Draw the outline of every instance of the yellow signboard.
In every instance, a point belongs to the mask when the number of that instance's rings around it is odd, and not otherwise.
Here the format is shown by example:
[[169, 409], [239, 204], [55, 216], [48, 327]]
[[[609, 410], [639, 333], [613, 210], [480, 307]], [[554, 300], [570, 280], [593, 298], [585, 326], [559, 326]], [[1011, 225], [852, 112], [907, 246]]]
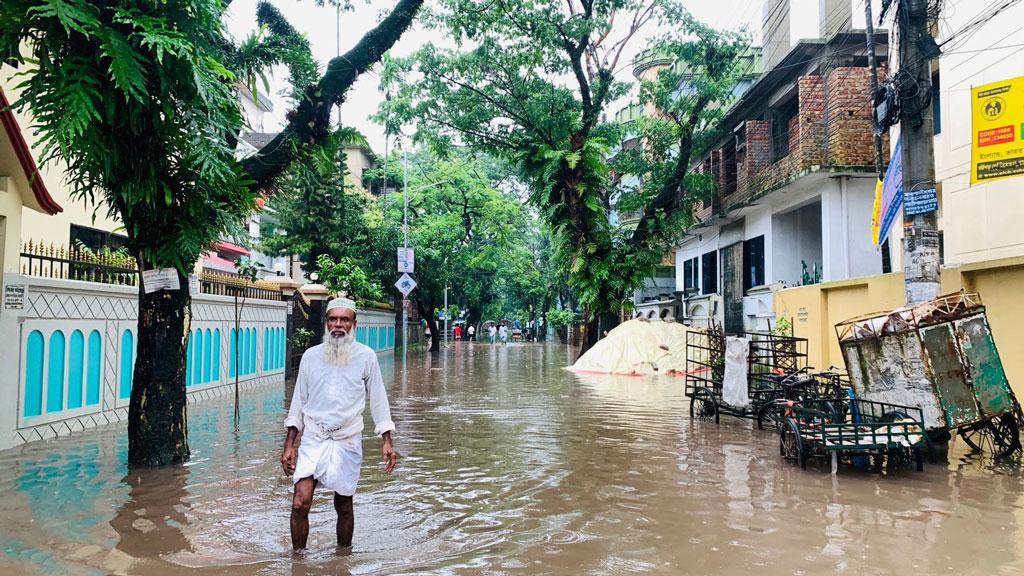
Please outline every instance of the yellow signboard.
[[972, 88], [971, 100], [972, 116], [972, 151], [971, 184], [1016, 176], [1024, 176], [1024, 76]]

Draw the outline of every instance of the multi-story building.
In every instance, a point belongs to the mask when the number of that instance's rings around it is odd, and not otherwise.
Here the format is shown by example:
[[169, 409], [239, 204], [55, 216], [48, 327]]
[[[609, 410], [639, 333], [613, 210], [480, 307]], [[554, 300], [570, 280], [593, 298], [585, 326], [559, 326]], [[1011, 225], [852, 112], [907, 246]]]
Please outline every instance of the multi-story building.
[[[1024, 348], [1024, 313], [1019, 303], [1024, 274], [1024, 203], [1021, 199], [1024, 176], [971, 183], [971, 156], [978, 143], [972, 137], [972, 88], [1024, 77], [1024, 5], [990, 6], [986, 3], [944, 2], [932, 30], [943, 54], [932, 62], [931, 108], [933, 113], [935, 178], [938, 195], [938, 224], [940, 236], [941, 292], [948, 293], [962, 289], [979, 293], [986, 306], [989, 321], [1010, 384], [1019, 393], [1024, 392], [1024, 356], [1013, 353]], [[817, 366], [842, 365], [843, 359], [832, 328], [836, 323], [862, 314], [894, 309], [904, 304], [902, 209], [887, 237], [891, 249], [892, 273], [870, 275], [807, 287], [786, 289], [775, 294], [775, 314], [793, 319], [796, 335], [809, 338], [810, 363]], [[1019, 145], [1024, 139], [1019, 130], [1010, 130]], [[898, 71], [898, 59], [894, 53], [889, 67]], [[893, 144], [898, 136], [898, 126], [890, 130]], [[860, 215], [861, 222], [870, 221], [869, 211]], [[1020, 110], [1024, 102], [1007, 103]]]
[[[888, 266], [886, 251], [873, 245], [870, 237], [871, 215], [877, 174], [873, 152], [867, 48], [864, 31], [853, 29], [854, 2], [821, 2], [820, 38], [795, 38], [789, 26], [789, 1], [775, 0], [765, 3], [763, 73], [744, 90], [720, 123], [720, 137], [693, 170], [712, 176], [716, 186], [711, 199], [695, 206], [694, 223], [676, 251], [676, 288], [686, 295], [686, 316], [696, 323], [716, 322], [732, 333], [770, 328], [774, 318], [772, 291], [780, 288], [882, 273]], [[888, 50], [886, 30], [877, 30], [874, 49], [884, 70]]]

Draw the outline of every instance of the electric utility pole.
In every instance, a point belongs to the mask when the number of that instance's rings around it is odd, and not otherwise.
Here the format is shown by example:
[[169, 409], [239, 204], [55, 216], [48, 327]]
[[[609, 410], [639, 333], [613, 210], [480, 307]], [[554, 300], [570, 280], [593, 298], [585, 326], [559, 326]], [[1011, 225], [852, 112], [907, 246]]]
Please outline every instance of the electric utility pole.
[[936, 212], [932, 207], [935, 196], [932, 109], [930, 101], [931, 89], [931, 76], [930, 61], [937, 51], [927, 51], [936, 45], [928, 30], [928, 0], [900, 0], [897, 15], [899, 35], [899, 72], [897, 77], [902, 111], [900, 126], [902, 143], [904, 227], [904, 268], [906, 304], [915, 304], [935, 298], [939, 292], [939, 241]]
[[[875, 52], [875, 41], [873, 19], [871, 0], [865, 0], [865, 12], [867, 52], [869, 69], [869, 82], [872, 104], [878, 87], [877, 76], [877, 66]], [[884, 172], [881, 134], [879, 130], [873, 127], [873, 137], [874, 153], [876, 173], [880, 182], [884, 177]]]

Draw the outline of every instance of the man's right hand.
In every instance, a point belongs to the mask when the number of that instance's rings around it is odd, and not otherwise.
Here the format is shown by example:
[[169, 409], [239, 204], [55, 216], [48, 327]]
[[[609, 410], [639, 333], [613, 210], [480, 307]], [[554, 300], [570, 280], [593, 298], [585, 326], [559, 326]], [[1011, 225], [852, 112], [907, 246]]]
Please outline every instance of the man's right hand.
[[297, 456], [297, 451], [294, 446], [289, 444], [285, 446], [280, 459], [282, 467], [285, 473], [289, 475], [293, 475], [295, 471], [296, 460]]

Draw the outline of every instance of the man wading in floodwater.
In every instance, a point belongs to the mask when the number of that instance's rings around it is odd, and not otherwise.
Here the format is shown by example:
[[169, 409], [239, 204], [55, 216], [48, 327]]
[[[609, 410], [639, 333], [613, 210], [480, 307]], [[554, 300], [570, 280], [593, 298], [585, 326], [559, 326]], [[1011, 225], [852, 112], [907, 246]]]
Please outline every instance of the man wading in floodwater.
[[[368, 394], [376, 434], [383, 437], [382, 453], [385, 471], [390, 474], [396, 465], [397, 455], [392, 446], [391, 434], [395, 427], [391, 419], [388, 401], [376, 355], [372, 349], [354, 341], [357, 311], [354, 301], [339, 297], [328, 303], [324, 342], [303, 353], [289, 412], [285, 422], [288, 431], [280, 461], [284, 471], [293, 477], [294, 489], [290, 524], [293, 548], [298, 552], [306, 547], [309, 528], [308, 516], [315, 487], [320, 485], [335, 492], [334, 505], [338, 515], [336, 532], [338, 546], [350, 547], [354, 528], [353, 496], [359, 477], [362, 453], [363, 412]], [[296, 447], [296, 440], [301, 432], [301, 441]]]

